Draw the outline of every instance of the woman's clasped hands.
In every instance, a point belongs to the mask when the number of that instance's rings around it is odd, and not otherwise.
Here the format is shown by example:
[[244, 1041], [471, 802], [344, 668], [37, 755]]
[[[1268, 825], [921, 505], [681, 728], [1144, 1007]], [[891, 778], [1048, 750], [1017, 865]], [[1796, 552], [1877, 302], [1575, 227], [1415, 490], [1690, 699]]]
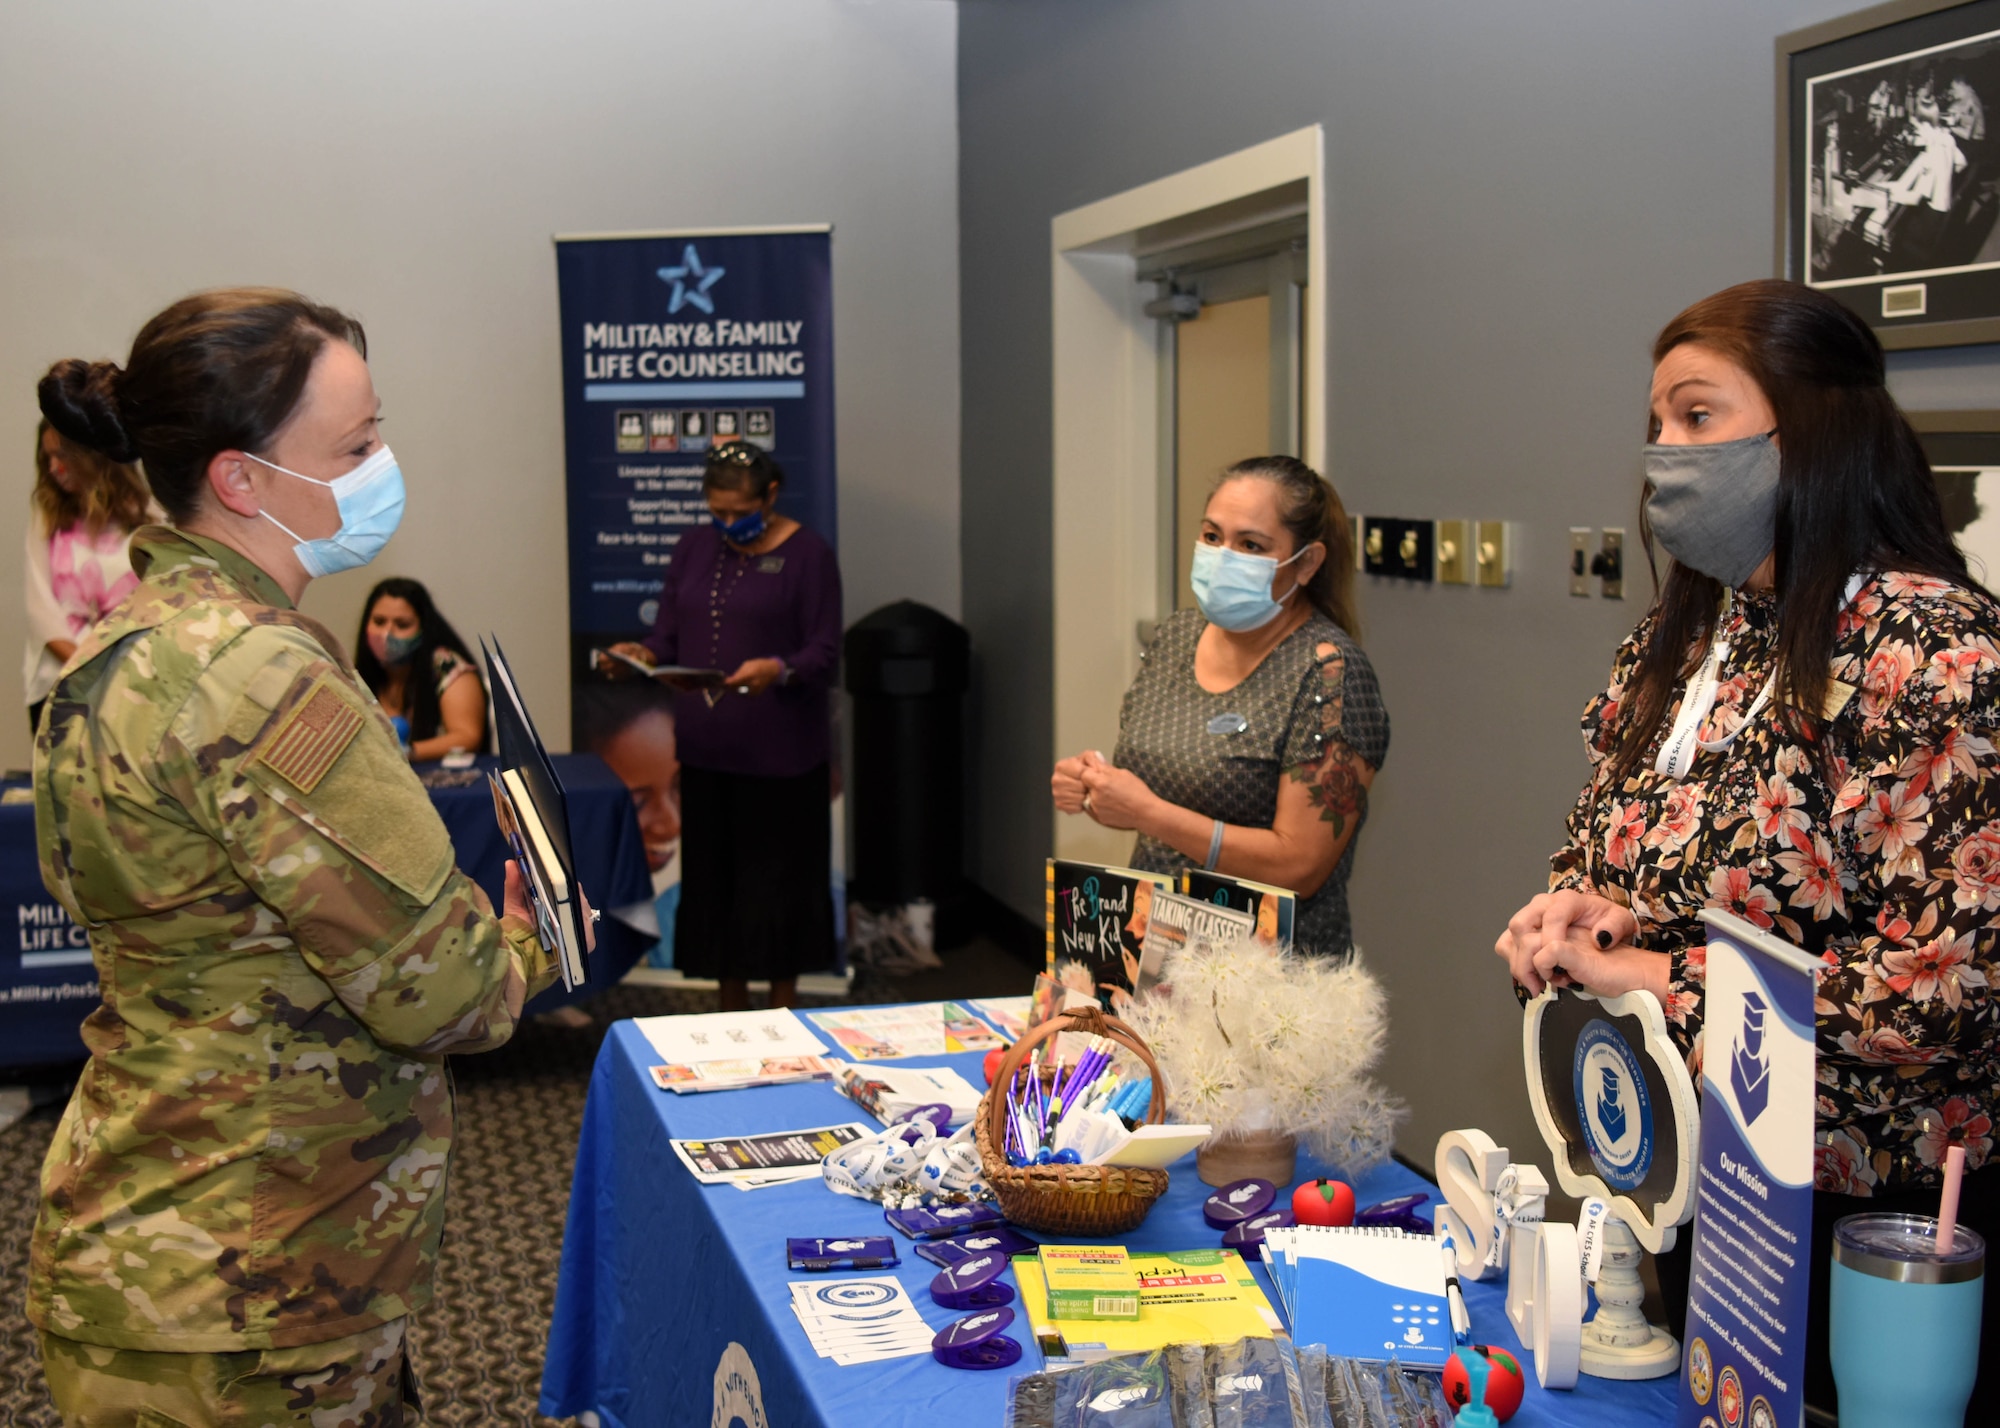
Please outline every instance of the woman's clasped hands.
[[1055, 766], [1051, 781], [1052, 796], [1056, 809], [1067, 814], [1084, 813], [1104, 827], [1120, 830], [1136, 829], [1148, 805], [1157, 800], [1148, 785], [1134, 772], [1116, 767], [1098, 751], [1089, 750], [1061, 760]]
[[1513, 979], [1534, 996], [1549, 986], [1573, 986], [1608, 998], [1641, 988], [1664, 1000], [1668, 989], [1668, 956], [1635, 947], [1639, 922], [1628, 908], [1594, 893], [1565, 889], [1536, 896], [1515, 914], [1494, 946], [1495, 953], [1507, 961]]

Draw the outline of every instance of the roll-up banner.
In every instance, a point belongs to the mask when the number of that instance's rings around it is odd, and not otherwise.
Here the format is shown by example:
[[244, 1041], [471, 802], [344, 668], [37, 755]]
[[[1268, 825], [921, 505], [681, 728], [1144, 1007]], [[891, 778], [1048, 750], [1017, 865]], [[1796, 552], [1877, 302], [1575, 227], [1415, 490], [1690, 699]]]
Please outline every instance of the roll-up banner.
[[1678, 1421], [1680, 1428], [1697, 1428], [1710, 1423], [1785, 1428], [1802, 1423], [1814, 1163], [1815, 1085], [1815, 958], [1726, 913], [1704, 912], [1708, 926], [1698, 1196]]
[[679, 783], [670, 694], [644, 682], [611, 685], [589, 671], [591, 648], [643, 637], [653, 624], [666, 568], [683, 531], [709, 518], [701, 487], [705, 457], [714, 444], [741, 438], [771, 451], [785, 473], [778, 507], [837, 546], [830, 227], [822, 225], [769, 229], [716, 229], [634, 234], [556, 235], [566, 452], [573, 746], [600, 754], [633, 792], [656, 886], [656, 916], [668, 939], [678, 889]]

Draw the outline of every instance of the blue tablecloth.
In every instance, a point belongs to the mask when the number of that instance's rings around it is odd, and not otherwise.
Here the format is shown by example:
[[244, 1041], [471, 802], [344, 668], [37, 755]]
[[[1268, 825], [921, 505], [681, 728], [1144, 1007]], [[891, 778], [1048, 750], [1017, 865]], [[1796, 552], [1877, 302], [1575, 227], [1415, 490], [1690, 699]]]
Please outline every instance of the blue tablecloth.
[[[886, 1233], [879, 1207], [835, 1195], [814, 1181], [755, 1190], [702, 1186], [677, 1163], [668, 1139], [802, 1128], [868, 1118], [825, 1082], [685, 1096], [657, 1090], [645, 1072], [657, 1059], [636, 1026], [615, 1024], [595, 1066], [579, 1147], [539, 1411], [557, 1417], [595, 1411], [606, 1428], [731, 1422], [729, 1412], [715, 1413], [725, 1391], [724, 1356], [752, 1364], [763, 1417], [743, 1419], [794, 1428], [887, 1428], [904, 1424], [999, 1428], [1008, 1378], [1035, 1369], [1039, 1357], [1018, 1319], [1022, 1364], [1000, 1372], [957, 1372], [922, 1356], [843, 1368], [817, 1356], [789, 1306], [785, 1238]], [[1531, 1358], [1520, 1356], [1530, 1376], [1527, 1401], [1511, 1423], [1520, 1427], [1613, 1428], [1673, 1421], [1675, 1379], [1630, 1385], [1585, 1377], [1571, 1393], [1543, 1393], [1533, 1382]], [[1220, 1238], [1199, 1216], [1206, 1194], [1189, 1157], [1172, 1170], [1172, 1187], [1141, 1227], [1120, 1239], [1129, 1247], [1162, 1250], [1216, 1245]], [[1467, 1287], [1475, 1339], [1521, 1352], [1505, 1316], [1503, 1283]], [[899, 1242], [903, 1264], [894, 1272], [934, 1330], [958, 1316], [934, 1305], [926, 1291], [936, 1268]], [[1362, 1179], [1355, 1189], [1363, 1204], [1434, 1186], [1393, 1163]], [[896, 1063], [953, 1065], [975, 1085], [983, 1084], [979, 1055]], [[1300, 1178], [1323, 1172], [1301, 1163]]]
[[[43, 886], [38, 868], [32, 803], [0, 805], [0, 908], [15, 908], [16, 935], [8, 951], [0, 956], [0, 1069], [75, 1061], [86, 1055], [77, 1028], [99, 998], [86, 938]], [[554, 760], [566, 790], [579, 876], [594, 906], [605, 910], [652, 899], [650, 879], [629, 792], [595, 754], [557, 755]], [[453, 841], [458, 863], [499, 906], [506, 846], [495, 823], [490, 793], [483, 777], [472, 787], [430, 790]], [[651, 940], [607, 916], [599, 924], [597, 951], [588, 962], [589, 981], [573, 994], [554, 987], [529, 1005], [534, 1012], [586, 997], [616, 983], [645, 952]]]

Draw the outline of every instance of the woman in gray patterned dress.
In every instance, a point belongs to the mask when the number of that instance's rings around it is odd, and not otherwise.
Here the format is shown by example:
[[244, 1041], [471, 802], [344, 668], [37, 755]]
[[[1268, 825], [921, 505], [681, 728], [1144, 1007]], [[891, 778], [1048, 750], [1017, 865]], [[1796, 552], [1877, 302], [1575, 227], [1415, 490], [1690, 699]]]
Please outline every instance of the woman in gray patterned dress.
[[1337, 495], [1317, 473], [1292, 457], [1270, 456], [1241, 461], [1223, 473], [1207, 503], [1191, 576], [1200, 609], [1178, 612], [1161, 627], [1125, 697], [1114, 757], [1088, 750], [1058, 762], [1051, 780], [1056, 808], [1138, 834], [1132, 866], [1162, 873], [1198, 867], [1294, 890], [1299, 895], [1293, 945], [1304, 954], [1346, 956], [1353, 945], [1346, 887], [1355, 837], [1366, 815], [1368, 790], [1388, 748], [1389, 722], [1372, 667], [1353, 635], [1350, 526]]

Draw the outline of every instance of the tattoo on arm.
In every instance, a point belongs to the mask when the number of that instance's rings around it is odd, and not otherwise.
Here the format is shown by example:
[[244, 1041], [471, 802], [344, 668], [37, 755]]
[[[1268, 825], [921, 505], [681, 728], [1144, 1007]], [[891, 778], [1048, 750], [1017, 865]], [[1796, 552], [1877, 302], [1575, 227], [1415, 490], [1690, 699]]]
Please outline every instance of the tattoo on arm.
[[1297, 765], [1291, 771], [1291, 778], [1307, 785], [1309, 801], [1320, 810], [1321, 821], [1331, 824], [1336, 838], [1346, 833], [1351, 825], [1357, 825], [1367, 806], [1368, 789], [1358, 773], [1362, 763], [1361, 757], [1343, 743], [1334, 741], [1323, 758], [1317, 765]]

